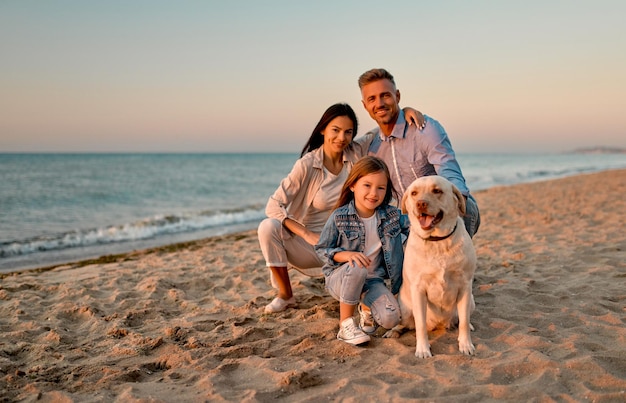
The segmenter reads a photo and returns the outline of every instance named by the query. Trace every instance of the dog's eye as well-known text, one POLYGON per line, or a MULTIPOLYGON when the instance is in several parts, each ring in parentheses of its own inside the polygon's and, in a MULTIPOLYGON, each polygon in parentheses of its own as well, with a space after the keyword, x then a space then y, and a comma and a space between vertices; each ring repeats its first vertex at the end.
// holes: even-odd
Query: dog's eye
POLYGON ((413 190, 411 193, 411 196, 416 196, 417 195, 417 191, 413 190))
POLYGON ((436 194, 441 194, 444 192, 440 189, 436 188, 434 190, 433 188, 433 193, 436 194))

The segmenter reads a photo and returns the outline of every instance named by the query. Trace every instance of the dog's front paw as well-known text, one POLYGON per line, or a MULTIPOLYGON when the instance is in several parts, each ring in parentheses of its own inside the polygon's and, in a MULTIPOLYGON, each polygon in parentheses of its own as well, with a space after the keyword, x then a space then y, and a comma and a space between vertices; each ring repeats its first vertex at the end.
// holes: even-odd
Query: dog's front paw
POLYGON ((397 325, 391 329, 386 332, 382 337, 385 338, 399 338, 405 330, 405 328, 401 325, 397 325))
POLYGON ((421 344, 418 342, 416 346, 415 356, 418 358, 427 358, 432 357, 432 354, 430 349, 430 345, 429 343, 421 344))
POLYGON ((469 341, 459 341, 459 348, 460 352, 466 355, 473 355, 475 352, 475 347, 472 342, 468 340, 469 341))
POLYGON ((399 338, 401 334, 397 331, 393 329, 391 329, 384 333, 382 337, 385 338, 399 338))

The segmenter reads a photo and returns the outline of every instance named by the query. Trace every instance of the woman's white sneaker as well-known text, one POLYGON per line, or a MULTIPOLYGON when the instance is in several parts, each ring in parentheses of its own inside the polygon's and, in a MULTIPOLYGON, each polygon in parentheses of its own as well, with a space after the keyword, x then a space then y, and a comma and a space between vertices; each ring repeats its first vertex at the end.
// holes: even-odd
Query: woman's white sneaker
POLYGON ((274 313, 281 312, 289 308, 296 306, 296 302, 293 296, 287 300, 285 300, 279 297, 274 298, 272 302, 265 307, 265 313, 274 313))

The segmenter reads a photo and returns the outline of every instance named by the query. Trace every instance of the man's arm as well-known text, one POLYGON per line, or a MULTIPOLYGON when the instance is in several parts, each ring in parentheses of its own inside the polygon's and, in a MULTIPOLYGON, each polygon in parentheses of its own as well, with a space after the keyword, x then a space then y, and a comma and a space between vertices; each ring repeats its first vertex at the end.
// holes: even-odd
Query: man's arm
POLYGON ((443 127, 436 120, 430 119, 428 126, 424 131, 428 146, 428 160, 434 167, 438 175, 445 177, 457 187, 466 198, 469 194, 469 190, 467 186, 459 164, 457 160, 449 139, 443 127))

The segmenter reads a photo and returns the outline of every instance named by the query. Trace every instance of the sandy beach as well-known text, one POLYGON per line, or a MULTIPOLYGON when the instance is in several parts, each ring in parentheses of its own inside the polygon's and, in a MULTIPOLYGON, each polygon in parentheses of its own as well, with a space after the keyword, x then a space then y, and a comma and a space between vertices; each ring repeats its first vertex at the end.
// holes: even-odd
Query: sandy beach
POLYGON ((235 401, 240 402, 299 401, 455 401, 626 402, 626 169, 555 180, 490 189, 475 194, 481 208, 482 226, 474 239, 479 262, 473 290, 477 307, 472 317, 476 355, 467 357, 458 352, 456 331, 440 330, 430 333, 433 357, 425 360, 414 357, 415 337, 411 330, 398 339, 375 337, 366 347, 353 347, 337 340, 338 303, 325 292, 323 280, 291 273, 298 307, 276 315, 264 315, 263 308, 274 296, 254 230, 241 233, 55 267, 0 276, 0 402, 174 402, 235 401))

